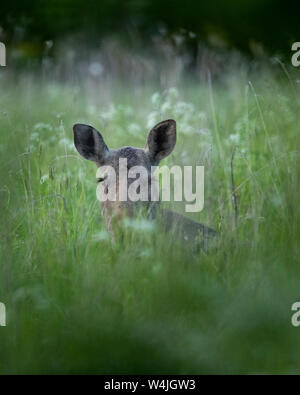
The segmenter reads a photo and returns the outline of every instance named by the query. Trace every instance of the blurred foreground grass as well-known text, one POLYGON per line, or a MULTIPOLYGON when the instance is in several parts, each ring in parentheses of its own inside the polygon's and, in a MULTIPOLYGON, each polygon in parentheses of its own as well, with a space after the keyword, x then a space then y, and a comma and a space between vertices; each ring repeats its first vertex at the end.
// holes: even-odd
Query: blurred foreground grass
MULTIPOLYGON (((165 90, 154 86, 109 87, 65 84, 38 79, 24 78, 17 82, 1 79, 0 120, 1 183, 0 187, 1 221, 0 300, 7 306, 7 327, 0 329, 0 373, 293 373, 299 373, 300 329, 291 326, 291 304, 300 300, 299 257, 300 253, 299 134, 299 89, 296 83, 278 80, 267 70, 248 79, 242 71, 226 75, 221 81, 197 84, 183 81, 175 88, 165 90), (205 165, 205 209, 189 216, 221 231, 219 247, 209 253, 192 254, 186 247, 171 241, 167 234, 158 233, 153 225, 137 220, 124 226, 124 237, 113 245, 106 232, 95 193, 96 183, 94 165, 81 159, 72 146, 72 125, 76 122, 90 123, 101 131, 109 147, 115 148, 124 145, 144 146, 148 131, 156 122, 171 117, 177 120, 178 138, 176 150, 163 164, 205 165), (238 229, 235 231, 230 166, 233 149, 235 153, 233 165, 239 205, 238 229)), ((183 212, 183 205, 173 203, 173 209, 183 212)))

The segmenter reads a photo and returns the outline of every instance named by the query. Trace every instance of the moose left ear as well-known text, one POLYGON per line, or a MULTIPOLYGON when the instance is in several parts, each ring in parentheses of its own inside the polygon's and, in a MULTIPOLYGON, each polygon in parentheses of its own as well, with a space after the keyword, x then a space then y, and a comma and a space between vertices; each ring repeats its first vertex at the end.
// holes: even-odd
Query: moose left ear
POLYGON ((176 142, 176 122, 173 120, 166 120, 157 124, 150 132, 148 136, 147 143, 145 147, 145 152, 149 155, 151 162, 158 165, 159 161, 168 156, 173 150, 175 146, 176 142))
POLYGON ((101 134, 95 129, 91 126, 82 124, 76 124, 73 126, 74 136, 74 143, 77 150, 84 158, 95 162, 100 164, 105 162, 105 159, 109 151, 105 143, 101 134))

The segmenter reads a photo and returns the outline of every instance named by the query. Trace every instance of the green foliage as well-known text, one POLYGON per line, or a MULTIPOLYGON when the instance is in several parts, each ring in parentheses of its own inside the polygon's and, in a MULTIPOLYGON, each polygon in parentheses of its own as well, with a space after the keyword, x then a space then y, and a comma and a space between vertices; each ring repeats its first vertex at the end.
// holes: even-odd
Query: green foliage
MULTIPOLYGON (((141 86, 137 95, 130 85, 114 89, 109 86, 80 88, 42 80, 23 79, 15 85, 9 80, 1 80, 0 117, 1 183, 0 188, 1 226, 0 299, 7 306, 7 327, 0 329, 0 373, 297 373, 299 365, 299 329, 291 326, 291 304, 299 300, 300 213, 299 204, 299 88, 275 80, 271 68, 251 77, 250 85, 239 70, 227 75, 218 83, 196 85, 183 81, 175 89, 165 90, 152 86, 141 86), (195 253, 139 219, 125 223, 116 243, 112 243, 105 228, 95 193, 96 181, 94 164, 81 159, 72 145, 72 125, 76 122, 86 122, 100 129, 109 147, 115 148, 124 145, 143 146, 151 123, 172 117, 178 122, 178 142, 174 152, 164 164, 205 164, 205 211, 191 217, 220 230, 219 246, 208 253, 195 253), (238 228, 235 230, 230 164, 234 148, 234 175, 239 207, 238 228)), ((183 212, 183 205, 174 205, 174 209, 183 212)))

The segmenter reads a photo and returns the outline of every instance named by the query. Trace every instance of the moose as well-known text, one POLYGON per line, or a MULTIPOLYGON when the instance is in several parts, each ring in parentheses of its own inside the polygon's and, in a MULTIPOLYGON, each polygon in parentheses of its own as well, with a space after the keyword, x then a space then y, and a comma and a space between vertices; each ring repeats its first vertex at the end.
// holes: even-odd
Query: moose
MULTIPOLYGON (((176 121, 169 119, 161 122, 154 126, 149 133, 146 144, 144 148, 138 148, 127 146, 116 149, 109 149, 105 143, 103 137, 96 129, 91 126, 83 124, 75 124, 73 127, 75 147, 81 156, 88 160, 95 162, 98 168, 112 167, 115 171, 117 180, 121 176, 119 170, 119 160, 123 158, 127 160, 127 168, 129 169, 135 166, 143 166, 146 170, 146 176, 144 181, 150 185, 154 176, 151 170, 151 166, 157 166, 161 160, 170 155, 174 148, 176 143, 176 121)), ((193 242, 198 241, 205 247, 210 240, 214 238, 217 234, 213 229, 170 210, 165 209, 161 207, 160 201, 152 202, 150 196, 147 202, 137 202, 131 200, 129 195, 127 199, 120 199, 120 196, 127 192, 120 189, 120 183, 117 182, 116 194, 113 200, 108 200, 102 203, 104 216, 106 224, 108 230, 113 233, 113 224, 124 217, 127 216, 131 217, 135 214, 136 208, 142 204, 148 217, 159 222, 168 232, 172 231, 183 240, 193 242)), ((108 175, 105 174, 97 181, 104 182, 109 186, 110 181, 108 175)), ((133 180, 128 178, 126 185, 129 187, 133 180)))

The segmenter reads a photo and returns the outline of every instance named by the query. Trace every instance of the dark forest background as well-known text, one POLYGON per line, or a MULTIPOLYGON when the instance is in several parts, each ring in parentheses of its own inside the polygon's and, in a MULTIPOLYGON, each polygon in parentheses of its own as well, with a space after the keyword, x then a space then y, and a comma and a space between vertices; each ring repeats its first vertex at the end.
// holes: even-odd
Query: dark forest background
POLYGON ((197 45, 199 41, 213 47, 235 48, 250 56, 263 54, 272 55, 286 55, 290 53, 291 44, 300 39, 300 26, 299 22, 300 10, 299 1, 292 0, 213 0, 204 2, 191 0, 131 0, 127 1, 111 0, 96 1, 92 0, 26 0, 22 1, 12 0, 2 2, 0 20, 0 39, 8 45, 22 46, 23 50, 30 56, 38 56, 42 54, 44 47, 44 43, 50 40, 54 42, 75 32, 82 35, 91 44, 100 37, 110 36, 114 35, 129 45, 140 46, 151 45, 153 35, 158 32, 169 35, 179 32, 186 36, 190 53, 197 52, 197 45))

